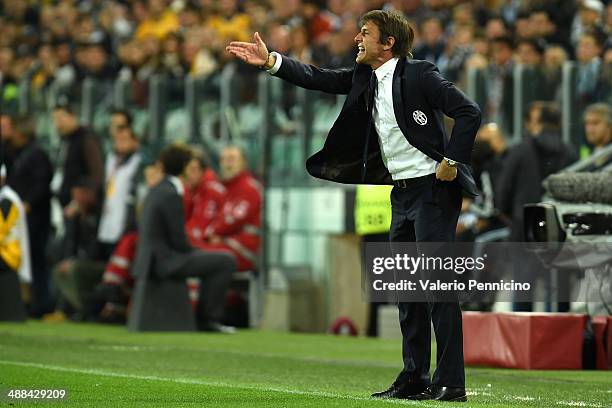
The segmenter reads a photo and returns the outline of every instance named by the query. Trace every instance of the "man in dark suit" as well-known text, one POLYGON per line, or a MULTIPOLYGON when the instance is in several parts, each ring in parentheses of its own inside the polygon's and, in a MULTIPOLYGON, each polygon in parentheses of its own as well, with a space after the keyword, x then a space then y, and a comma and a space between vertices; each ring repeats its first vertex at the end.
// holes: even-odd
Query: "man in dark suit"
MULTIPOLYGON (((402 15, 375 9, 362 17, 361 30, 354 39, 359 49, 353 69, 329 70, 307 65, 268 50, 257 32, 254 36, 254 43, 232 42, 225 50, 247 63, 258 66, 279 77, 304 88, 348 95, 339 117, 330 131, 322 150, 309 158, 306 164, 308 172, 315 177, 343 183, 390 184, 395 186, 391 194, 392 218, 390 237, 392 242, 453 242, 462 199, 461 188, 470 194, 476 194, 473 180, 465 163, 469 163, 474 139, 480 124, 480 113, 476 105, 440 75, 433 63, 409 59, 414 35, 413 30, 402 15), (453 118, 455 123, 450 139, 446 137, 443 122, 443 113, 453 118)), ((461 311, 458 302, 436 303, 399 302, 398 307, 403 340, 403 370, 388 390, 372 395, 376 397, 466 401, 463 356, 461 311), (431 381, 429 377, 430 351, 430 329, 433 320, 437 342, 437 368, 431 381)))
POLYGON ((189 277, 199 277, 202 281, 200 288, 200 301, 198 305, 197 316, 199 329, 206 331, 231 332, 231 328, 220 324, 224 307, 225 293, 231 281, 232 275, 236 270, 236 260, 231 254, 220 252, 206 252, 193 248, 189 243, 185 230, 185 220, 182 196, 184 188, 178 176, 182 174, 193 155, 188 148, 177 146, 169 146, 161 152, 158 162, 164 175, 163 179, 150 190, 145 200, 139 222, 139 238, 133 272, 137 277, 148 272, 161 279, 183 279, 189 277))

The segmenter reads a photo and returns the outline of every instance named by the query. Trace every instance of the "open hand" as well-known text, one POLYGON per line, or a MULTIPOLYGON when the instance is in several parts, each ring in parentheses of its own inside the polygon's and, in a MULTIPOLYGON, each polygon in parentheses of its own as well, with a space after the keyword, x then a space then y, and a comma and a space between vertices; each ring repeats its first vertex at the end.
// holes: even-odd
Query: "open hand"
POLYGON ((245 62, 251 65, 258 66, 262 66, 266 63, 268 56, 268 49, 257 31, 254 34, 254 43, 233 41, 226 47, 226 51, 245 62))

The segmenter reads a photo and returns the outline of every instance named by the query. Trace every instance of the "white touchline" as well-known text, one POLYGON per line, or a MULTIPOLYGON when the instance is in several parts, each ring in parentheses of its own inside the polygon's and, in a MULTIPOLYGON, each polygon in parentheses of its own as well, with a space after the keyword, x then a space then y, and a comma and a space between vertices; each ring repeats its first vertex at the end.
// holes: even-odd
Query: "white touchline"
POLYGON ((353 360, 331 359, 304 356, 300 357, 292 356, 280 353, 262 352, 248 352, 233 350, 205 349, 201 348, 193 348, 173 346, 150 346, 128 345, 90 345, 89 348, 95 350, 122 352, 145 352, 168 351, 176 350, 208 353, 229 354, 241 356, 241 355, 253 357, 275 358, 325 364, 338 365, 349 365, 369 367, 392 368, 397 368, 397 364, 377 361, 361 360, 353 360))
POLYGON ((314 396, 330 398, 344 399, 366 401, 378 401, 388 403, 415 405, 419 405, 418 401, 398 400, 384 399, 376 400, 371 398, 317 391, 308 391, 296 390, 278 387, 263 387, 245 384, 236 384, 213 381, 208 381, 186 378, 170 378, 155 376, 149 376, 91 369, 84 369, 28 362, 0 360, 0 364, 43 369, 48 370, 110 377, 134 379, 149 381, 156 381, 198 385, 233 388, 261 391, 284 393, 297 395, 314 396))
POLYGON ((600 408, 604 408, 604 406, 600 404, 594 403, 589 403, 581 401, 557 401, 556 403, 559 405, 573 406, 578 407, 589 407, 600 408))

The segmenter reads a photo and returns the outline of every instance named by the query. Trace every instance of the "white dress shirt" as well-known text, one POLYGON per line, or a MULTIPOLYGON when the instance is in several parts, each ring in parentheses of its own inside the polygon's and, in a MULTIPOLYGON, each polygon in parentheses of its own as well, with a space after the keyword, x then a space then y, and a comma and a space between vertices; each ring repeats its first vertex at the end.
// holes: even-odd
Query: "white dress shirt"
MULTIPOLYGON (((373 119, 374 125, 378 135, 382 158, 384 163, 391 175, 393 180, 412 178, 428 175, 436 172, 437 162, 427 156, 409 143, 399 127, 394 113, 392 91, 393 74, 399 59, 392 58, 374 71, 378 80, 378 85, 374 100, 373 119)), ((275 52, 271 52, 276 58, 274 66, 266 72, 274 75, 279 69, 282 63, 282 56, 275 52)))
POLYGON ((435 173, 437 162, 432 159, 410 144, 400 129, 396 119, 393 107, 392 85, 394 72, 399 59, 392 58, 374 71, 378 81, 378 85, 374 100, 373 119, 374 125, 377 132, 383 161, 394 180, 413 178, 435 173))
POLYGON ((174 176, 169 176, 168 179, 175 188, 180 196, 184 196, 184 187, 182 182, 178 177, 174 176))

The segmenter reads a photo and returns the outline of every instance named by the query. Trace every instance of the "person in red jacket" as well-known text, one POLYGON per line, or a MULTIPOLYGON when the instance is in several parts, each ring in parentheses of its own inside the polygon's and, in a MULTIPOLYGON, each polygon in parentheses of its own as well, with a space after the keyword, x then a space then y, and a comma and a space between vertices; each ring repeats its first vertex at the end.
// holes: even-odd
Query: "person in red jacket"
POLYGON ((246 158, 243 151, 235 146, 229 146, 222 151, 220 162, 220 170, 221 180, 226 190, 225 200, 216 215, 212 218, 207 226, 199 225, 203 232, 201 236, 194 234, 193 229, 189 232, 193 245, 206 250, 217 251, 228 251, 236 256, 238 264, 238 271, 254 270, 260 243, 261 209, 262 203, 261 186, 248 170, 246 158))
POLYGON ((189 237, 194 245, 198 242, 204 240, 204 233, 216 215, 221 209, 224 203, 226 195, 226 189, 219 181, 214 171, 208 167, 206 158, 202 152, 194 149, 194 157, 187 167, 186 172, 192 178, 197 178, 197 182, 192 190, 190 209, 186 214, 186 230, 189 237))

